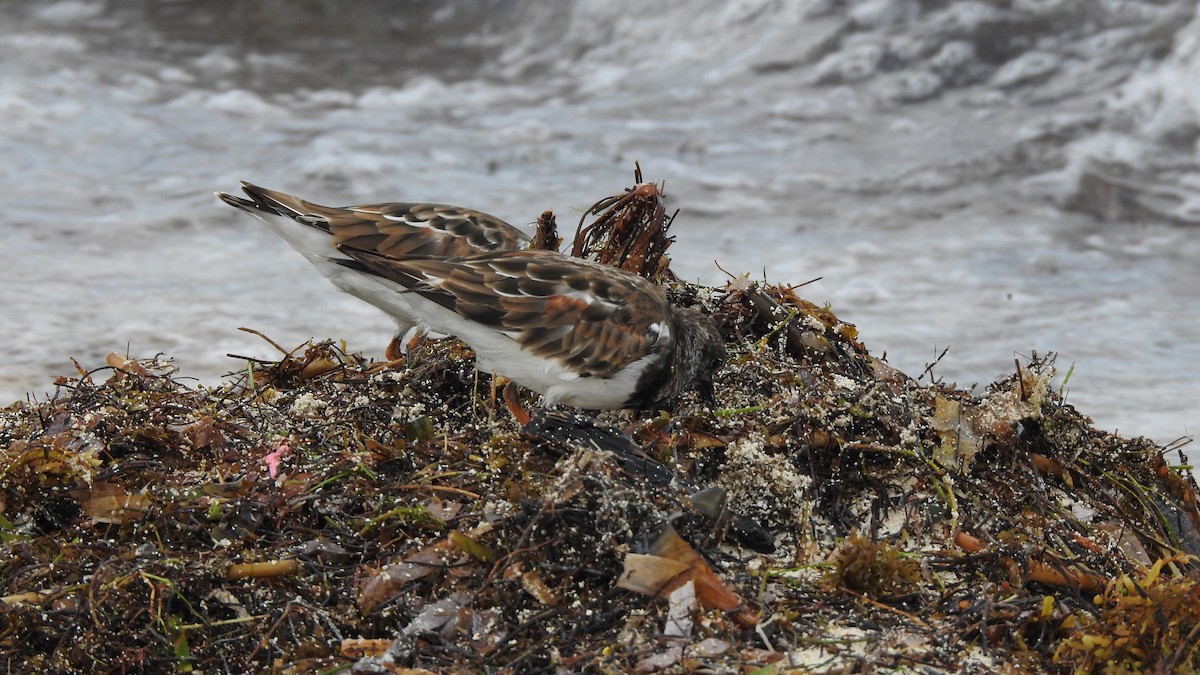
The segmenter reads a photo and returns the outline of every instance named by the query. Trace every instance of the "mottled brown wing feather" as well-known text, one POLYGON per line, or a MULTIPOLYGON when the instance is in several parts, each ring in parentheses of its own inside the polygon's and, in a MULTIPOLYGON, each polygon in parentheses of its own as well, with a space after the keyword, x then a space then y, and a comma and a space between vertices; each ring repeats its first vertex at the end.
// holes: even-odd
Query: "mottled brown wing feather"
POLYGON ((376 252, 390 257, 423 256, 449 257, 469 255, 491 250, 518 250, 526 247, 530 238, 526 233, 489 214, 456 206, 420 203, 383 203, 341 207, 322 206, 288 194, 243 183, 243 189, 256 200, 265 201, 291 212, 298 220, 325 230, 333 235, 335 245, 376 252))
POLYGON ((548 251, 509 251, 442 260, 390 258, 344 246, 341 250, 374 271, 466 317, 505 332, 531 353, 560 360, 588 376, 608 377, 651 352, 671 347, 656 322, 663 321, 669 312, 664 294, 657 286, 641 278, 615 269, 548 251))

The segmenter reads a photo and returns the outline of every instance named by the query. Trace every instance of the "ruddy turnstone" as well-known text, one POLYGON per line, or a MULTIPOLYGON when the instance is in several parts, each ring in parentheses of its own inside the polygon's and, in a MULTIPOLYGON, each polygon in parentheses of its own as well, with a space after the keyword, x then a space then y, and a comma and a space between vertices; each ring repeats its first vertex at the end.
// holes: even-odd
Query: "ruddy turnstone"
POLYGON ((339 289, 376 306, 394 317, 397 323, 396 337, 388 349, 389 358, 399 357, 398 339, 420 324, 422 317, 412 312, 405 295, 400 294, 374 274, 364 272, 360 267, 341 264, 351 259, 339 249, 346 247, 390 257, 416 256, 441 257, 462 256, 496 250, 518 250, 526 248, 531 238, 519 229, 489 214, 456 206, 424 203, 381 203, 341 207, 321 206, 291 195, 242 182, 242 188, 250 200, 218 191, 217 198, 263 221, 306 258, 339 289))
POLYGON ((547 405, 563 404, 592 409, 651 408, 666 405, 690 389, 698 389, 705 398, 712 399, 712 375, 725 354, 724 343, 712 320, 698 311, 670 306, 663 288, 647 280, 618 269, 548 251, 500 251, 453 258, 394 258, 374 249, 359 249, 347 242, 338 248, 349 258, 336 261, 355 274, 374 276, 372 289, 384 289, 405 302, 433 330, 454 335, 475 349, 479 368, 499 374, 543 394, 547 405))

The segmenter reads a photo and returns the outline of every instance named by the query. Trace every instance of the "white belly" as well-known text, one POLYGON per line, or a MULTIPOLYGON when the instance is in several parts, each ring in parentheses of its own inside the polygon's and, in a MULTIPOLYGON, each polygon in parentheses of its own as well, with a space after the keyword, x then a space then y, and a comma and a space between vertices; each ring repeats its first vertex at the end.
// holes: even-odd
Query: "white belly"
MULTIPOLYGON (((583 377, 554 361, 535 356, 521 349, 518 343, 506 335, 468 320, 441 305, 410 292, 401 294, 432 330, 456 336, 475 350, 480 369, 507 377, 521 385, 544 395, 547 405, 562 404, 591 409, 610 409, 623 407, 635 389, 638 378, 652 356, 632 363, 611 378, 583 377)), ((398 288, 398 284, 382 281, 398 288)))

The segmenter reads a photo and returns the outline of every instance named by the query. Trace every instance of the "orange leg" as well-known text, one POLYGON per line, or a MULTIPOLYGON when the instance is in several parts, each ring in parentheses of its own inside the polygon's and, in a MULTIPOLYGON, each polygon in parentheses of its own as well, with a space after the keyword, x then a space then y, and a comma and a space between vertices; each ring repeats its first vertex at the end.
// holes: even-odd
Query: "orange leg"
POLYGON ((407 344, 407 353, 413 352, 425 342, 427 334, 421 330, 413 331, 413 334, 407 344))
POLYGON ((509 410, 520 425, 524 426, 531 420, 530 416, 526 410, 522 407, 517 394, 517 388, 516 383, 510 380, 505 385, 502 391, 502 397, 509 410))
POLYGON ((419 347, 423 344, 426 338, 424 333, 418 331, 413 333, 412 337, 406 343, 403 341, 404 335, 398 334, 394 336, 387 346, 385 351, 385 355, 388 360, 394 362, 408 357, 419 347))
POLYGON ((389 362, 394 362, 399 360, 405 356, 401 343, 403 336, 398 334, 391 339, 385 350, 385 356, 389 362))
POLYGON ((399 346, 401 340, 401 336, 394 336, 385 349, 385 357, 387 360, 372 367, 365 372, 369 375, 397 367, 407 362, 407 354, 399 346))

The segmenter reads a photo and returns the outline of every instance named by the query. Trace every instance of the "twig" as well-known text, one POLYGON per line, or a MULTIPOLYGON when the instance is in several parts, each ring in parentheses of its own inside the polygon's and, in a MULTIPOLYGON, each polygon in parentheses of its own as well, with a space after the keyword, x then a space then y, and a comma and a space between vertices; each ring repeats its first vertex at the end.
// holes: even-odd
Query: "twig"
POLYGON ((928 630, 932 630, 932 626, 914 615, 878 601, 864 594, 848 589, 841 589, 846 593, 854 596, 874 606, 897 615, 905 618, 915 623, 928 630))
POLYGON ((290 357, 295 350, 290 351, 286 350, 276 342, 258 330, 246 327, 239 327, 238 330, 250 333, 258 336, 274 347, 286 357, 290 357))
POLYGON ((948 345, 935 359, 934 361, 926 365, 924 369, 916 379, 918 381, 927 374, 929 374, 931 384, 935 383, 932 374, 932 370, 945 356, 948 352, 950 348, 948 345))

